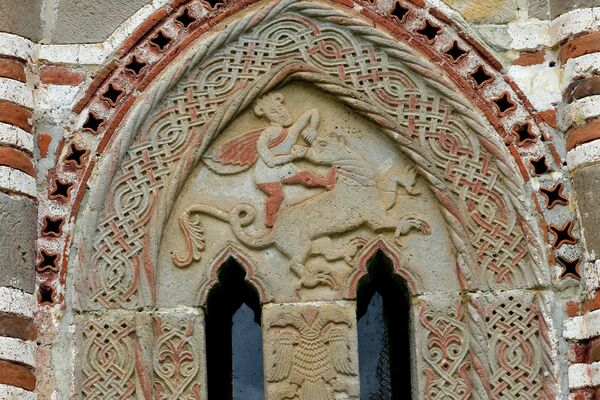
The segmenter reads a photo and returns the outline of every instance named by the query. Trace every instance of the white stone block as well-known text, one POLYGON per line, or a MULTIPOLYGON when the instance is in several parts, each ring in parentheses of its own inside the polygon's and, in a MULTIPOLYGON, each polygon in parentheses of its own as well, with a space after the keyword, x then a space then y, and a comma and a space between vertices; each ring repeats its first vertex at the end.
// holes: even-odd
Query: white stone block
POLYGON ((34 144, 33 135, 15 126, 9 124, 1 123, 0 121, 0 145, 7 145, 15 147, 31 152, 33 152, 34 148, 34 144))
POLYGON ((34 177, 15 169, 4 166, 0 166, 0 187, 6 190, 28 195, 36 198, 36 182, 34 177))
POLYGON ((32 109, 34 105, 33 102, 33 96, 32 91, 28 84, 12 79, 0 77, 0 99, 9 101, 26 107, 32 109))
POLYGON ((0 312, 16 314, 29 318, 32 318, 36 307, 36 303, 35 296, 17 289, 6 287, 0 287, 0 312))
POLYGON ((0 359, 11 361, 13 361, 35 367, 35 350, 36 346, 33 342, 22 340, 17 338, 5 337, 0 337, 0 359))
POLYGON ((38 396, 34 393, 20 388, 2 384, 0 384, 0 399, 5 400, 36 400, 38 396))

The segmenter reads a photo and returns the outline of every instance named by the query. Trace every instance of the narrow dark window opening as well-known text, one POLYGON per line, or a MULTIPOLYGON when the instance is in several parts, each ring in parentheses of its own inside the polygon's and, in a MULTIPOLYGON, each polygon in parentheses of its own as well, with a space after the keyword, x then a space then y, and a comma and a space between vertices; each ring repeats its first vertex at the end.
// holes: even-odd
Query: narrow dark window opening
POLYGON ((229 259, 220 270, 218 282, 211 291, 207 299, 206 330, 207 379, 208 400, 264 400, 263 380, 262 337, 260 324, 261 308, 257 290, 245 281, 245 272, 236 261, 229 259))
POLYGON ((410 311, 410 305, 408 291, 404 282, 393 274, 392 262, 382 252, 378 252, 370 260, 367 267, 368 274, 358 287, 357 306, 361 400, 411 400, 411 393, 410 311))

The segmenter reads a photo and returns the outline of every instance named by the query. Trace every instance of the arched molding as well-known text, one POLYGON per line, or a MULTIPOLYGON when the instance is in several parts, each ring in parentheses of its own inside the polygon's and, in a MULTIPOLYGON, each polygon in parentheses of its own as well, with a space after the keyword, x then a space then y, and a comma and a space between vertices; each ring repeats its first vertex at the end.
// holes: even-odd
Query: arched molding
MULTIPOLYGON (((87 182, 99 161, 108 173, 102 179, 109 183, 109 179, 133 138, 124 134, 113 138, 115 131, 131 133, 140 127, 151 108, 183 75, 195 67, 200 60, 209 55, 217 46, 230 40, 289 3, 284 1, 274 7, 261 3, 253 6, 260 9, 253 18, 246 17, 239 23, 229 25, 218 35, 204 40, 197 52, 191 55, 189 46, 212 27, 243 9, 253 5, 253 1, 241 2, 205 12, 204 3, 192 1, 176 4, 153 24, 149 24, 135 34, 118 52, 121 62, 110 65, 90 87, 89 95, 76 106, 74 111, 80 113, 79 130, 65 141, 61 156, 55 170, 55 180, 73 184, 70 195, 66 200, 41 199, 46 205, 72 223, 77 217, 87 182), (187 28, 177 27, 176 17, 186 9, 205 16, 187 28), (144 51, 153 57, 137 75, 127 68, 137 55, 144 51), (170 33, 171 43, 161 50, 152 41, 159 31, 170 33), (125 93, 115 102, 107 101, 102 94, 111 86, 125 93), (178 56, 180 68, 164 69, 178 56), (189 62, 181 62, 185 54, 189 62), (147 105, 140 105, 140 99, 146 101, 147 105)), ((421 52, 443 68, 454 85, 483 113, 496 130, 497 136, 488 138, 481 144, 505 162, 505 169, 515 164, 526 182, 535 172, 531 162, 541 160, 551 171, 560 169, 560 158, 540 117, 533 114, 531 106, 514 84, 501 73, 501 66, 485 49, 457 27, 450 19, 436 11, 411 3, 394 3, 408 10, 402 19, 392 15, 393 9, 384 10, 369 3, 354 3, 340 0, 333 2, 350 14, 360 10, 360 17, 377 21, 386 32, 421 52), (525 127, 534 137, 526 147, 517 141, 515 131, 525 127), (419 32, 428 22, 440 29, 436 37, 431 41, 419 32), (458 47, 467 52, 455 61, 446 53, 455 42, 458 47), (488 78, 480 85, 473 76, 481 67, 488 78), (496 144, 503 140, 513 158, 508 161, 504 151, 496 144), (503 99, 511 105, 505 110, 498 108, 498 101, 503 99)), ((73 224, 66 224, 60 238, 40 241, 40 249, 60 254, 57 264, 61 265, 59 276, 47 278, 55 284, 65 280, 73 224)), ((538 231, 523 220, 519 223, 530 243, 537 243, 538 231)), ((457 211, 448 197, 442 193, 435 193, 451 215, 457 211)), ((536 244, 537 263, 542 263, 545 258, 544 251, 536 244)), ((347 26, 349 17, 340 15, 335 22, 347 26)), ((422 75, 434 80, 439 79, 428 70, 421 70, 422 75)), ((539 193, 532 192, 539 213, 539 193)), ((521 207, 517 199, 518 195, 511 206, 521 207)), ((438 89, 448 91, 440 82, 438 89)), ((577 246, 570 253, 579 254, 577 246)), ((151 224, 161 224, 156 218, 151 224)), ((547 224, 541 220, 542 230, 547 224)), ((461 260, 462 266, 469 261, 461 260)), ((192 158, 186 167, 191 167, 192 158)), ((528 212, 521 208, 522 215, 528 212)))
POLYGON ((218 253, 209 264, 208 268, 210 272, 209 278, 200 284, 199 303, 201 306, 205 306, 207 302, 208 296, 212 288, 218 283, 220 270, 228 260, 232 259, 236 261, 244 271, 246 275, 244 280, 257 291, 259 299, 262 304, 267 303, 271 300, 272 296, 269 291, 263 277, 258 273, 255 265, 247 255, 238 247, 231 243, 218 253))
POLYGON ((348 280, 348 285, 345 295, 347 299, 356 299, 358 287, 360 283, 368 274, 367 268, 369 263, 375 254, 380 251, 391 261, 393 274, 399 277, 403 280, 411 295, 422 292, 422 282, 416 271, 412 271, 408 263, 404 260, 402 256, 395 246, 389 245, 382 236, 377 239, 365 247, 360 253, 357 258, 357 267, 355 271, 348 280))

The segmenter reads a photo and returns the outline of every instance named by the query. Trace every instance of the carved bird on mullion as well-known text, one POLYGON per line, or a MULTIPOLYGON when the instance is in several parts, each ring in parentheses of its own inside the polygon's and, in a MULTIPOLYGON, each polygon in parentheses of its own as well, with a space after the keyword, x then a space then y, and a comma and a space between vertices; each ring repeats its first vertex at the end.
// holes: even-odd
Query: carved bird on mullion
POLYGON ((310 307, 305 309, 298 315, 287 312, 280 314, 277 320, 269 324, 270 328, 282 328, 274 344, 272 361, 268 373, 267 380, 274 383, 285 381, 289 384, 274 395, 277 400, 298 398, 302 400, 335 400, 334 392, 348 392, 349 388, 337 381, 338 375, 354 376, 356 374, 349 356, 347 329, 340 326, 342 324, 351 327, 351 321, 333 310, 320 310, 314 307, 310 307))

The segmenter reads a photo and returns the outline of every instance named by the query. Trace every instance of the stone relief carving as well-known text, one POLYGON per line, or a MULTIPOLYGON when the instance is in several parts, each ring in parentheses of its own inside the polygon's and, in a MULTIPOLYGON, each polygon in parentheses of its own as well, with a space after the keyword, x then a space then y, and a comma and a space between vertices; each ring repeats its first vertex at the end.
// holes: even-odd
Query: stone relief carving
POLYGON ((112 318, 92 318, 81 326, 82 345, 81 350, 81 368, 83 379, 81 390, 81 395, 86 399, 137 399, 139 380, 138 373, 144 370, 139 339, 135 320, 132 320, 131 315, 123 315, 112 318))
POLYGON ((257 206, 241 203, 228 210, 209 204, 196 204, 186 209, 180 218, 182 229, 186 237, 187 253, 184 257, 175 254, 172 259, 177 266, 186 266, 181 260, 192 262, 205 247, 205 238, 198 234, 204 232, 196 215, 206 214, 228 223, 237 239, 250 249, 264 249, 273 246, 289 258, 289 268, 299 280, 298 291, 301 287, 312 288, 325 284, 335 289, 338 284, 326 269, 316 272, 309 271, 305 265, 309 256, 322 255, 326 261, 344 260, 351 265, 357 252, 368 240, 355 236, 342 247, 335 248, 330 237, 366 226, 375 233, 391 231, 397 239, 414 229, 430 234, 430 224, 422 219, 411 215, 397 217, 387 211, 396 204, 397 184, 413 195, 417 173, 412 169, 405 172, 390 169, 384 177, 378 177, 375 168, 357 152, 347 146, 344 136, 335 132, 323 133, 316 131, 319 124, 319 111, 312 108, 295 121, 283 103, 283 96, 275 91, 258 98, 254 111, 259 116, 265 114, 272 126, 235 137, 208 155, 210 169, 222 174, 221 164, 241 166, 248 169, 254 162, 254 181, 259 190, 266 194, 264 219, 267 229, 261 234, 252 234, 245 228, 256 220, 257 206), (307 188, 323 188, 327 190, 280 211, 284 185, 301 185, 307 188), (315 165, 322 165, 329 168, 326 177, 301 169, 295 164, 297 160, 306 160, 315 165), (301 133, 308 146, 296 144, 301 133))
POLYGON ((264 326, 267 341, 271 345, 265 350, 266 370, 266 379, 268 383, 268 399, 277 400, 298 398, 304 400, 333 400, 341 397, 347 399, 358 399, 356 356, 356 341, 351 339, 351 328, 355 326, 355 319, 352 308, 335 305, 322 305, 318 306, 304 305, 271 306, 265 310, 264 326))
POLYGON ((155 392, 154 399, 161 400, 179 399, 184 400, 200 400, 206 398, 202 394, 205 390, 204 382, 203 351, 204 346, 203 333, 203 319, 198 315, 183 316, 179 315, 159 314, 154 317, 155 339, 153 354, 154 388, 155 392))
POLYGON ((468 356, 469 348, 469 341, 468 328, 463 319, 462 305, 459 300, 444 309, 439 310, 426 303, 421 306, 419 320, 424 329, 421 346, 421 354, 427 365, 423 370, 424 378, 424 398, 429 400, 446 399, 457 399, 464 400, 472 398, 472 386, 470 376, 470 364, 468 356))
MULTIPOLYGON (((322 5, 303 2, 283 2, 267 12, 232 22, 223 33, 229 44, 222 37, 211 39, 194 60, 198 68, 180 81, 153 115, 126 155, 114 180, 114 195, 101 219, 95 244, 90 288, 92 302, 104 306, 135 307, 139 301, 140 279, 145 279, 151 295, 155 289, 153 253, 148 248, 149 223, 155 215, 164 215, 170 207, 158 207, 159 192, 166 187, 173 191, 179 185, 170 179, 185 179, 185 174, 172 174, 199 156, 185 144, 195 144, 201 153, 244 107, 249 106, 259 93, 287 75, 310 81, 370 119, 376 121, 414 163, 415 167, 442 204, 455 247, 460 254, 459 267, 460 278, 466 286, 510 287, 516 285, 536 285, 547 280, 547 273, 541 270, 535 258, 540 250, 520 204, 520 182, 501 148, 469 103, 452 92, 451 86, 422 72, 431 70, 431 65, 407 48, 350 16, 322 5), (334 29, 332 20, 344 20, 344 29, 334 29), (268 69, 265 64, 263 54, 270 54, 268 69), (292 51, 285 45, 290 40, 296 44, 292 51), (245 30, 250 21, 254 29, 245 30), (262 24, 267 15, 270 23, 262 24), (256 61, 246 65, 247 58, 256 61)), ((275 229, 281 215, 275 206, 279 199, 277 185, 265 187, 271 199, 269 224, 275 229)), ((294 180, 326 187, 332 178, 323 170, 320 176, 297 176, 294 180)), ((277 138, 276 127, 263 140, 269 142, 277 138)), ((297 147, 288 154, 300 155, 305 149, 297 147)), ((262 149, 272 150, 268 142, 262 149)), ((178 263, 186 264, 185 256, 178 263)))

